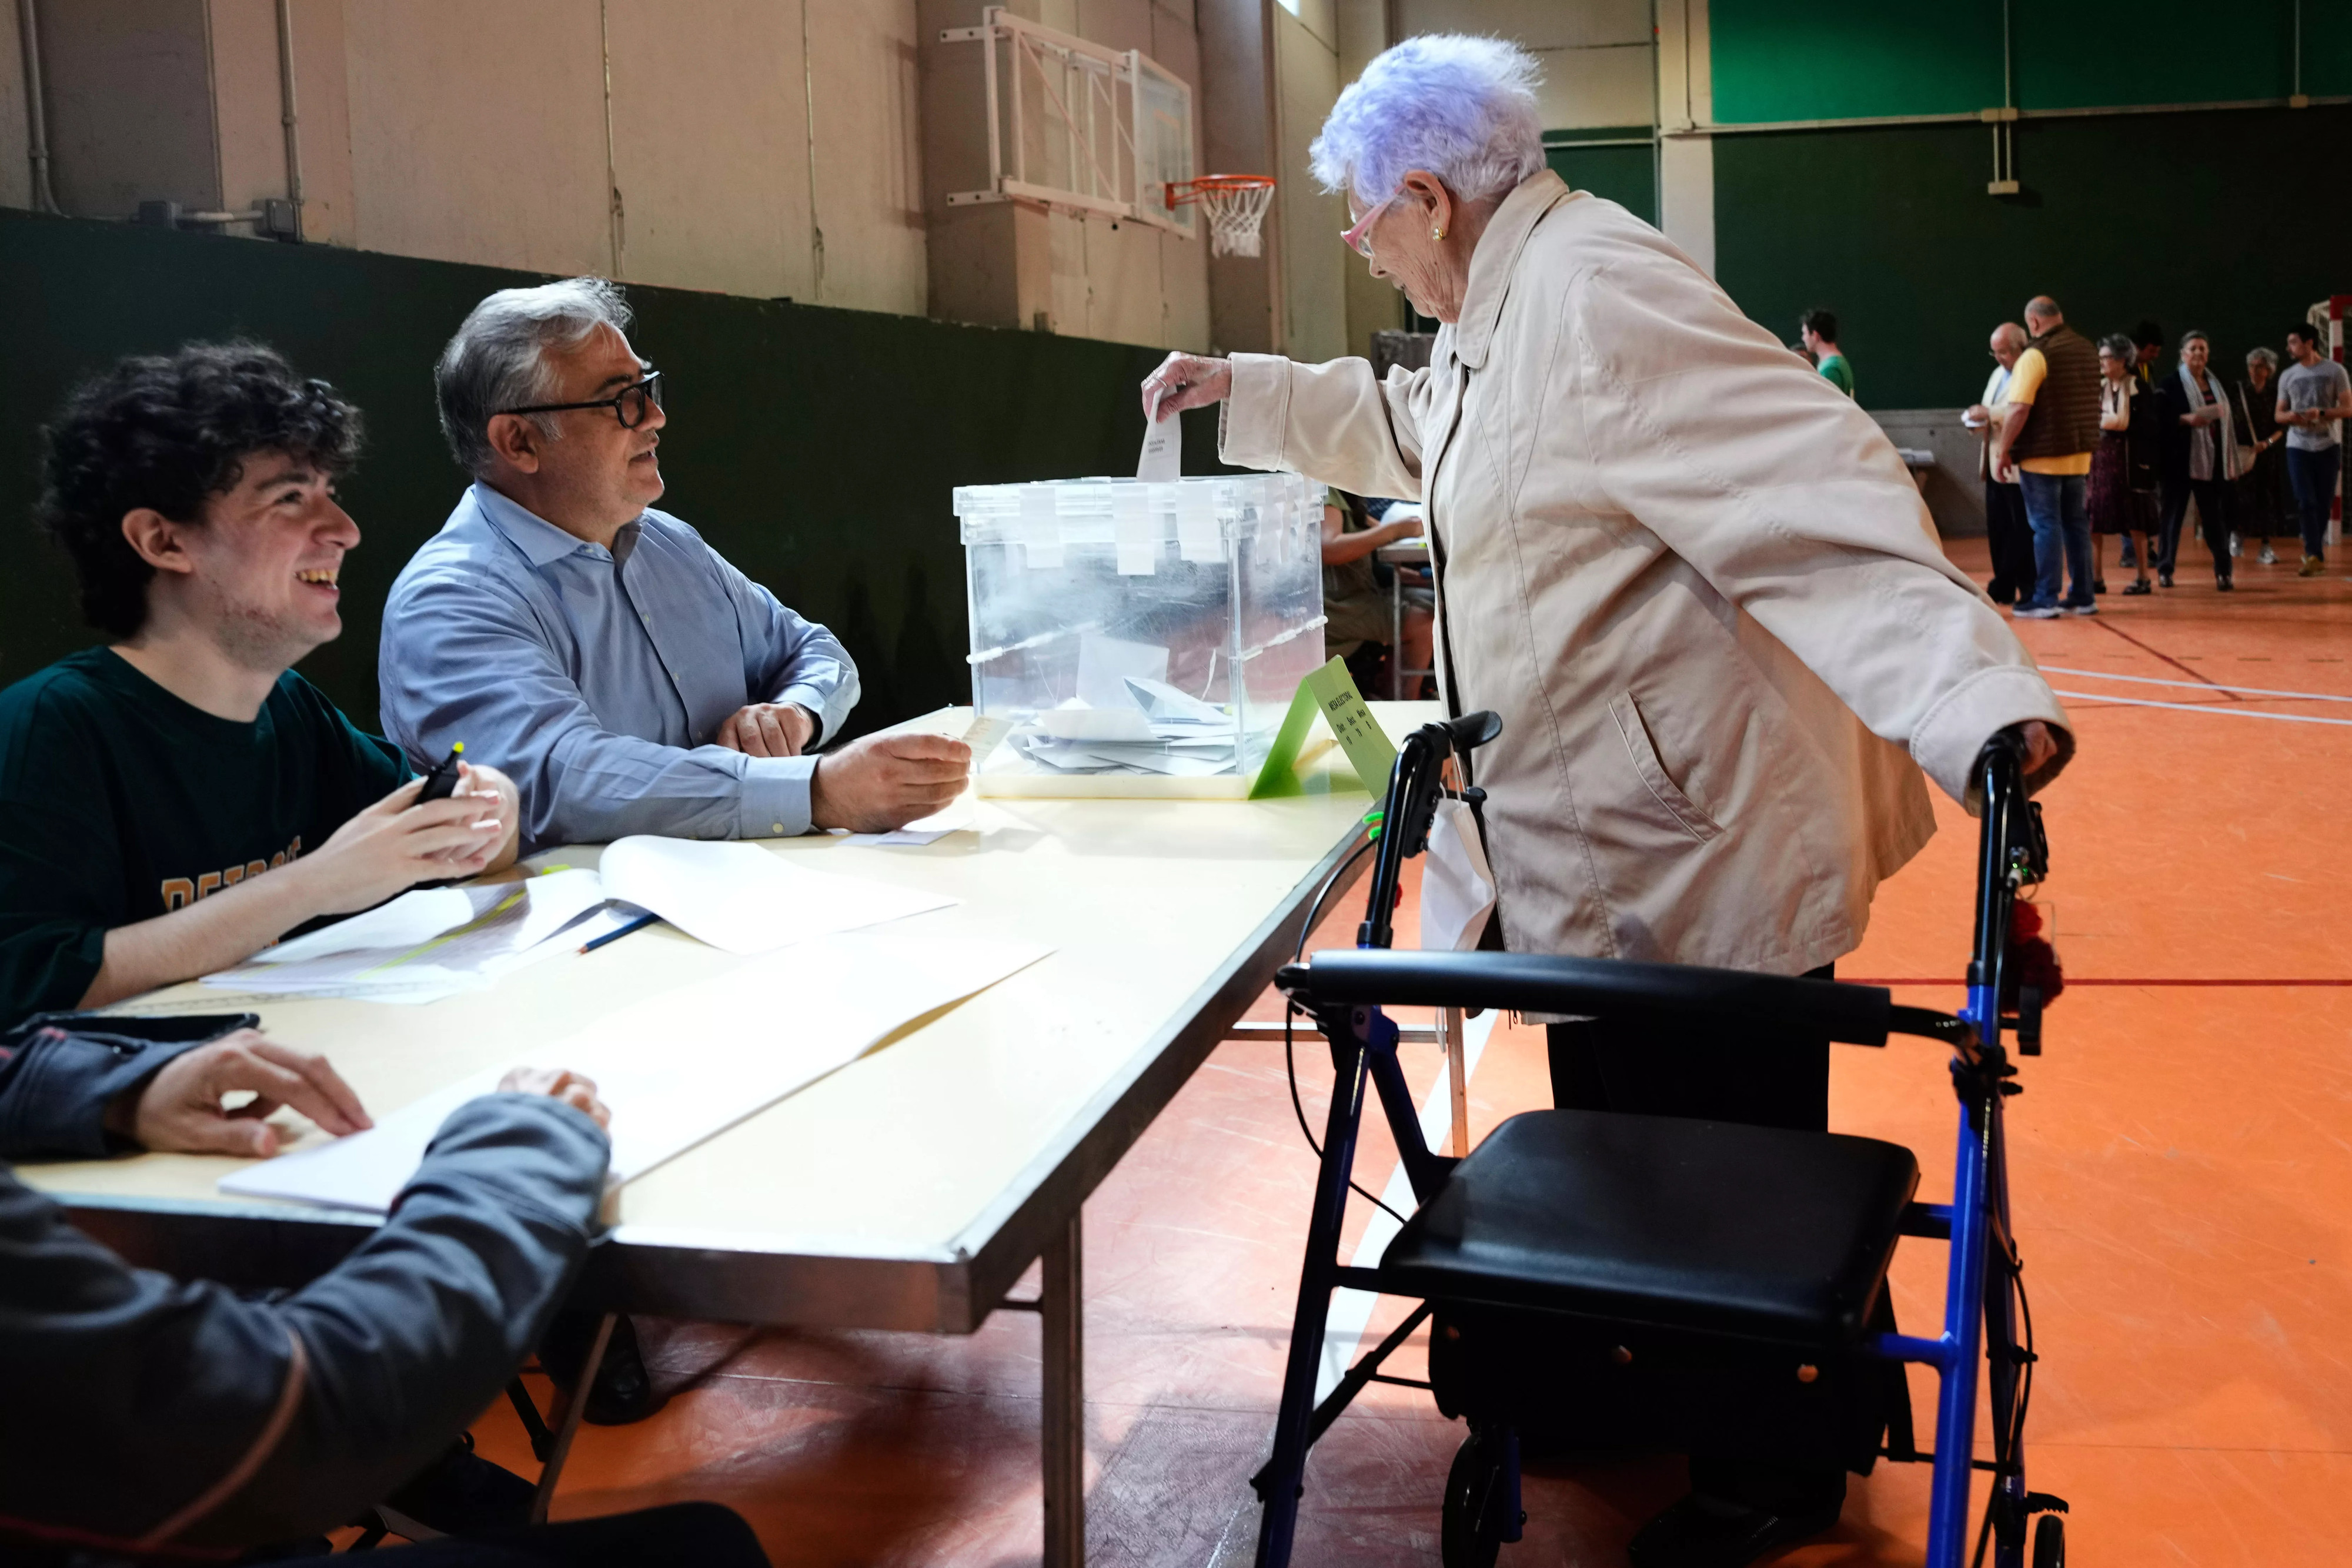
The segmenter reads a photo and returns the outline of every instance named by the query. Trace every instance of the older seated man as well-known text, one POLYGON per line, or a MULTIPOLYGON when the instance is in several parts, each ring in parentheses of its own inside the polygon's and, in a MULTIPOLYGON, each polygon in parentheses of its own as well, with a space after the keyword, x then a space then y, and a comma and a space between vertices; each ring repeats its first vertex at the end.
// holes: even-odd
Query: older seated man
POLYGON ((890 830, 944 807, 961 792, 971 753, 961 742, 930 736, 871 737, 814 755, 839 733, 859 696, 856 671, 842 643, 735 569, 681 520, 651 507, 665 491, 656 452, 665 425, 660 373, 635 354, 625 334, 632 316, 615 285, 587 277, 493 294, 475 308, 446 349, 436 373, 440 418, 454 456, 476 478, 444 527, 410 561, 393 588, 382 628, 381 707, 389 735, 419 759, 459 743, 506 760, 521 793, 524 852, 564 842, 604 842, 632 832, 720 839, 791 835, 816 827, 890 830))

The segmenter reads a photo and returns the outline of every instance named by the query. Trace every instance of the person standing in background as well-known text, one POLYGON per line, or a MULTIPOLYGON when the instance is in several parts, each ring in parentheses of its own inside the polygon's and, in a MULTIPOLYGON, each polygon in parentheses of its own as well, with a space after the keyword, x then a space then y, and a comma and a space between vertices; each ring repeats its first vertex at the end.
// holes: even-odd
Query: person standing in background
POLYGON ((2136 350, 2136 375, 2143 385, 2153 388, 2164 350, 2164 335, 2160 324, 2145 319, 2134 330, 2132 338, 2136 350))
POLYGON ((1963 413, 1963 425, 1980 434, 1979 473, 1983 484, 1988 540, 1993 574, 1986 591, 1995 604, 2007 605, 2030 591, 2035 576, 2032 539, 2019 484, 1996 478, 1991 460, 1998 409, 2018 358, 2027 345, 2026 332, 2018 324, 2004 322, 1991 334, 1990 349, 1997 366, 1986 383, 1981 400, 1963 413))
POLYGON ((2237 481, 2231 501, 2233 526, 2231 549, 2233 558, 2240 554, 2243 538, 2250 537, 2261 539, 2260 564, 2270 565, 2277 561, 2271 539, 2286 526, 2288 511, 2284 443, 2287 432, 2278 424, 2272 384, 2278 369, 2278 354, 2266 347, 2257 347, 2246 356, 2246 376, 2233 388, 2235 435, 2242 453, 2253 454, 2251 465, 2237 481))
POLYGON ((1801 319, 1801 340, 1814 359, 1816 369, 1848 396, 1854 396, 1854 382, 1850 364, 1838 346, 1838 321, 1833 312, 1824 309, 1808 311, 1801 319))
POLYGON ((2352 381, 2343 365, 2323 356, 2318 329, 2305 322, 2291 329, 2286 346, 2295 362, 2281 375, 2274 417, 2289 428, 2286 444, 2287 473, 2297 504, 2305 554, 2299 576, 2318 576, 2325 570, 2324 553, 2331 501, 2337 486, 2341 450, 2341 421, 2352 415, 2352 381))
POLYGON ((2012 613, 2016 618, 2048 619, 2062 613, 2096 614, 2088 519, 2084 510, 2085 483, 2100 433, 2097 354, 2089 342, 2066 326, 2058 303, 2045 295, 2030 300, 2023 312, 2031 341, 2018 358, 2006 388, 1993 455, 1995 477, 2014 478, 2021 486, 2034 544, 2036 576, 2031 595, 2021 595, 2012 613))
POLYGON ((2233 584, 2228 541, 2229 480, 2235 447, 2226 392, 2220 378, 2210 371, 2210 341, 2200 330, 2184 334, 2177 373, 2160 384, 2165 402, 2162 534, 2158 569, 2160 587, 2172 588, 2181 528, 2191 500, 2198 506, 2201 533, 2213 558, 2217 591, 2230 591, 2233 584))
POLYGON ((2155 514, 2153 456, 2145 464, 2145 476, 2135 474, 2135 445, 2149 450, 2146 443, 2134 443, 2135 414, 2154 414, 2134 404, 2142 402, 2135 371, 2136 346, 2121 334, 2102 340, 2098 354, 2101 375, 2101 435, 2086 486, 2086 507, 2094 535, 2094 591, 2104 591, 2102 561, 2105 537, 2119 534, 2128 546, 2136 533, 2139 538, 2138 577, 2124 592, 2134 597, 2152 591, 2145 563, 2155 514), (2144 477, 2145 483, 2136 486, 2135 477, 2144 477))

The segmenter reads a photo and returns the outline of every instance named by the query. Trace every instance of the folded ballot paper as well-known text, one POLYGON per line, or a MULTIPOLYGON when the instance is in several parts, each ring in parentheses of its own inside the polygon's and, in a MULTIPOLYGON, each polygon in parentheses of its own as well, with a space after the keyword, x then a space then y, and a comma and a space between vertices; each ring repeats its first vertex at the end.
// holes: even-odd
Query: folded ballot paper
POLYGON ((446 1115, 468 1100, 491 1091, 513 1064, 569 1068, 593 1079, 612 1113, 611 1185, 628 1182, 856 1059, 906 1024, 986 988, 1049 955, 1042 945, 992 939, 927 936, 886 927, 823 936, 794 947, 787 958, 744 966, 713 984, 647 998, 565 1040, 535 1047, 513 1063, 491 1068, 383 1117, 371 1130, 252 1165, 217 1183, 222 1192, 373 1212, 387 1212, 446 1115), (790 983, 791 1008, 774 1007, 780 979, 790 983))
POLYGON ((653 913, 692 936, 730 952, 750 954, 950 905, 951 898, 874 881, 803 869, 756 844, 631 836, 606 847, 599 870, 561 868, 521 881, 413 891, 379 907, 266 950, 247 963, 205 977, 205 985, 251 994, 333 996, 389 1002, 422 1003, 488 985, 502 974, 564 948, 550 940, 561 933, 583 942, 626 916, 607 907, 609 901, 653 913))

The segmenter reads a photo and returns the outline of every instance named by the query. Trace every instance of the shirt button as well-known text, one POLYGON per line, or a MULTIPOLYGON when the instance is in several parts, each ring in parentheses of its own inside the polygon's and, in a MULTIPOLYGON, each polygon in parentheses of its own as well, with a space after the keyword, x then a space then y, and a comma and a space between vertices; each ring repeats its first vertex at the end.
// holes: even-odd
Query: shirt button
POLYGON ((781 822, 772 823, 772 831, 777 834, 782 834, 783 831, 781 822))

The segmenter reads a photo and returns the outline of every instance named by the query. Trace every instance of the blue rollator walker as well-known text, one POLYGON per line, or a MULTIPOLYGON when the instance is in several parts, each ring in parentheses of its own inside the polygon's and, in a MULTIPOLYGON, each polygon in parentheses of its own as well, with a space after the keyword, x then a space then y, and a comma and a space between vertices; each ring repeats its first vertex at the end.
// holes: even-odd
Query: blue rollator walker
POLYGON ((1402 747, 1381 821, 1360 946, 1285 967, 1276 982, 1328 1040, 1335 1076, 1271 1459, 1253 1480, 1264 1505, 1256 1563, 1280 1568, 1289 1561, 1308 1448, 1372 1380, 1430 1387, 1442 1412, 1469 1424, 1443 1494, 1442 1558, 1446 1568, 1487 1568, 1521 1532, 1521 1442, 1560 1444, 1563 1422, 1590 1447, 1726 1454, 1867 1470, 1877 1458, 1933 1461, 1928 1568, 1983 1562, 2024 1568, 2031 1516, 2032 1568, 2063 1568, 2063 1500, 2027 1490, 2022 1442, 2034 1359, 2010 1213, 2001 1107, 2021 1088, 2001 1031, 2011 1029, 2019 1054, 2040 1054, 2040 997, 2005 976, 2017 891, 2047 872, 2039 810, 2024 800, 2020 747, 2006 736, 1987 746, 1972 772, 1984 799, 1974 946, 1961 1014, 1895 1005, 1885 988, 1700 967, 1510 954, 1388 951, 1402 862, 1424 849, 1445 766, 1500 732, 1493 714, 1423 727, 1402 747), (1461 1160, 1433 1154, 1424 1139, 1382 1005, 1526 1010, 1752 1034, 1768 1020, 1779 1033, 1882 1048, 1892 1032, 1942 1043, 1959 1106, 1957 1176, 1949 1205, 1916 1202, 1917 1159, 1899 1145, 1832 1134, 1601 1112, 1543 1110, 1513 1115, 1461 1160), (1341 1266, 1338 1253, 1368 1080, 1398 1146, 1417 1207, 1374 1268, 1341 1266), (1314 1398, 1331 1292, 1342 1286, 1422 1302, 1317 1405, 1314 1398), (1895 1333, 1885 1281, 1898 1237, 1949 1241, 1944 1330, 1933 1339, 1895 1333), (1901 1363, 1930 1364, 1940 1377, 1933 1456, 1916 1452, 1901 1363), (1382 1375, 1381 1364, 1425 1322, 1430 1324, 1428 1384, 1382 1375), (1980 1360, 1989 1368, 1993 1459, 1971 1458, 1980 1360), (1996 1478, 1971 1556, 1970 1471, 1996 1478))

